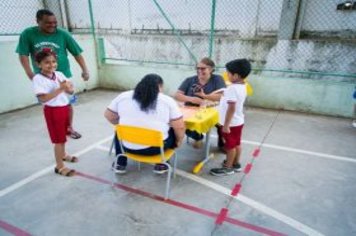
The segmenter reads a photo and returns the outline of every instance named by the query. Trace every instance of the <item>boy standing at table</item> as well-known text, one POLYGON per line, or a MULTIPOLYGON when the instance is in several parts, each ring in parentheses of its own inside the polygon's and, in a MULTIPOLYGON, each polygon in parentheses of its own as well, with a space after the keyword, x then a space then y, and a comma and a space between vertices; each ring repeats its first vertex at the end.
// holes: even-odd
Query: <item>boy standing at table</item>
POLYGON ((233 174, 237 172, 241 171, 240 159, 241 151, 241 136, 244 123, 243 105, 247 95, 246 90, 245 78, 248 76, 251 70, 251 65, 249 61, 245 59, 237 59, 227 63, 226 66, 228 77, 231 83, 225 90, 219 105, 219 123, 223 126, 222 133, 223 138, 225 141, 226 159, 222 164, 222 168, 214 168, 210 170, 210 174, 217 176, 224 176, 233 174))

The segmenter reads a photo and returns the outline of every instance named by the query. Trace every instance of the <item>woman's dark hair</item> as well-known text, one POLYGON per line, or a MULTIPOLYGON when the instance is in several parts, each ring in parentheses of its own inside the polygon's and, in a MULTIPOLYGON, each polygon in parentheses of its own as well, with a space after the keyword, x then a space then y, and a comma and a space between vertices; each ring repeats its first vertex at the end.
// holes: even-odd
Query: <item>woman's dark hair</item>
POLYGON ((137 84, 134 90, 133 99, 137 101, 139 103, 140 107, 141 110, 147 112, 150 110, 154 110, 156 108, 158 93, 159 95, 159 85, 163 85, 163 81, 161 77, 159 75, 155 74, 147 74, 147 75, 143 77, 141 81, 137 84))
POLYGON ((42 20, 43 16, 47 15, 48 16, 52 16, 55 14, 51 11, 46 9, 41 9, 37 11, 36 15, 36 19, 38 20, 42 20))
POLYGON ((54 53, 51 49, 43 48, 45 49, 41 49, 43 50, 41 51, 37 53, 36 52, 35 58, 35 60, 38 64, 39 63, 47 57, 49 56, 53 56, 56 60, 57 58, 55 51, 54 53))

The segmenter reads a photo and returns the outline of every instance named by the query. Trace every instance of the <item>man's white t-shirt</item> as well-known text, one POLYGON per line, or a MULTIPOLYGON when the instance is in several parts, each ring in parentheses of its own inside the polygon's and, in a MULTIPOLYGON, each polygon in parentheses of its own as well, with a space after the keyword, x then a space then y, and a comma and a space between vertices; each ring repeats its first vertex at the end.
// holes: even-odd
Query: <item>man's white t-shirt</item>
MULTIPOLYGON (((60 72, 56 71, 55 73, 54 71, 54 77, 50 78, 42 74, 36 74, 33 78, 32 82, 33 86, 33 89, 36 95, 36 96, 44 94, 47 94, 52 92, 60 87, 60 82, 62 82, 66 80, 69 80, 60 72)), ((68 97, 65 92, 62 92, 55 97, 48 101, 43 104, 49 106, 54 107, 65 106, 69 104, 69 100, 68 97)))
MULTIPOLYGON (((119 118, 119 124, 136 126, 161 131, 163 134, 165 140, 168 136, 168 132, 170 127, 169 124, 170 121, 175 120, 182 118, 182 114, 176 102, 170 97, 161 93, 158 94, 157 102, 155 110, 151 110, 147 112, 141 110, 138 102, 133 99, 133 95, 134 91, 128 91, 122 93, 115 98, 108 107, 109 110, 118 114, 119 118)), ((128 148, 136 150, 145 148, 148 146, 143 146, 130 143, 124 141, 124 146, 128 148)))
POLYGON ((239 126, 245 123, 244 122, 243 105, 247 94, 246 89, 246 85, 244 84, 231 84, 225 89, 222 97, 221 98, 219 105, 219 123, 224 126, 225 120, 226 112, 228 108, 228 104, 231 103, 235 105, 235 112, 233 115, 230 125, 230 127, 239 126))

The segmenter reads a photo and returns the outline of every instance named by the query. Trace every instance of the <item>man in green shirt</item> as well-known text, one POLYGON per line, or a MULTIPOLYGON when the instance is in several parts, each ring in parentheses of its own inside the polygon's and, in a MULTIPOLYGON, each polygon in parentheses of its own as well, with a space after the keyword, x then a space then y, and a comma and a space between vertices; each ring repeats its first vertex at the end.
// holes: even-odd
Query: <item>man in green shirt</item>
MULTIPOLYGON (((57 54, 57 60, 58 66, 57 70, 62 72, 67 78, 71 78, 72 74, 70 68, 68 57, 68 51, 72 54, 82 70, 82 77, 85 82, 89 79, 89 73, 84 59, 81 53, 83 51, 75 40, 67 31, 57 28, 57 21, 55 16, 50 10, 43 9, 36 12, 36 18, 38 26, 30 27, 26 29, 21 33, 16 51, 19 55, 20 61, 30 81, 36 73, 39 73, 39 69, 36 64, 34 58, 37 53, 45 48, 49 48, 57 54), (29 56, 31 56, 32 66, 33 70, 30 68, 29 56)), ((73 112, 72 106, 71 106, 70 125, 68 128, 68 133, 71 137, 76 139, 82 136, 72 128, 73 112)))

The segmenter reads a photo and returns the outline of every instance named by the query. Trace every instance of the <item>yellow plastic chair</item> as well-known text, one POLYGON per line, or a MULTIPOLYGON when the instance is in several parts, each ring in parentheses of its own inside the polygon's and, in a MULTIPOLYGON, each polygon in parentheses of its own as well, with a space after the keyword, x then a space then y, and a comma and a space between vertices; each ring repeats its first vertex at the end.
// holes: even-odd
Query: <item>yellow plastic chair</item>
MULTIPOLYGON (((252 86, 248 83, 247 78, 245 81, 246 86, 247 96, 252 96, 253 94, 253 90, 252 86)), ((225 72, 227 71, 223 72, 222 76, 224 80, 226 85, 230 85, 231 83, 228 78, 227 72, 225 72)))
MULTIPOLYGON (((168 167, 168 171, 166 183, 165 196, 165 200, 167 200, 169 196, 170 182, 171 177, 175 172, 177 161, 176 154, 174 149, 168 149, 164 150, 164 145, 163 136, 162 132, 156 130, 148 129, 140 127, 124 125, 116 125, 116 132, 120 145, 122 152, 122 154, 117 155, 115 159, 115 169, 117 164, 117 160, 120 156, 124 156, 135 161, 139 163, 158 164, 163 164, 168 167), (160 147, 160 154, 151 156, 135 154, 129 153, 124 151, 122 141, 124 141, 140 145, 155 147, 160 147), (171 159, 174 155, 174 159, 173 172, 171 165, 167 161, 171 159)), ((115 174, 113 171, 112 185, 114 184, 115 174)))

